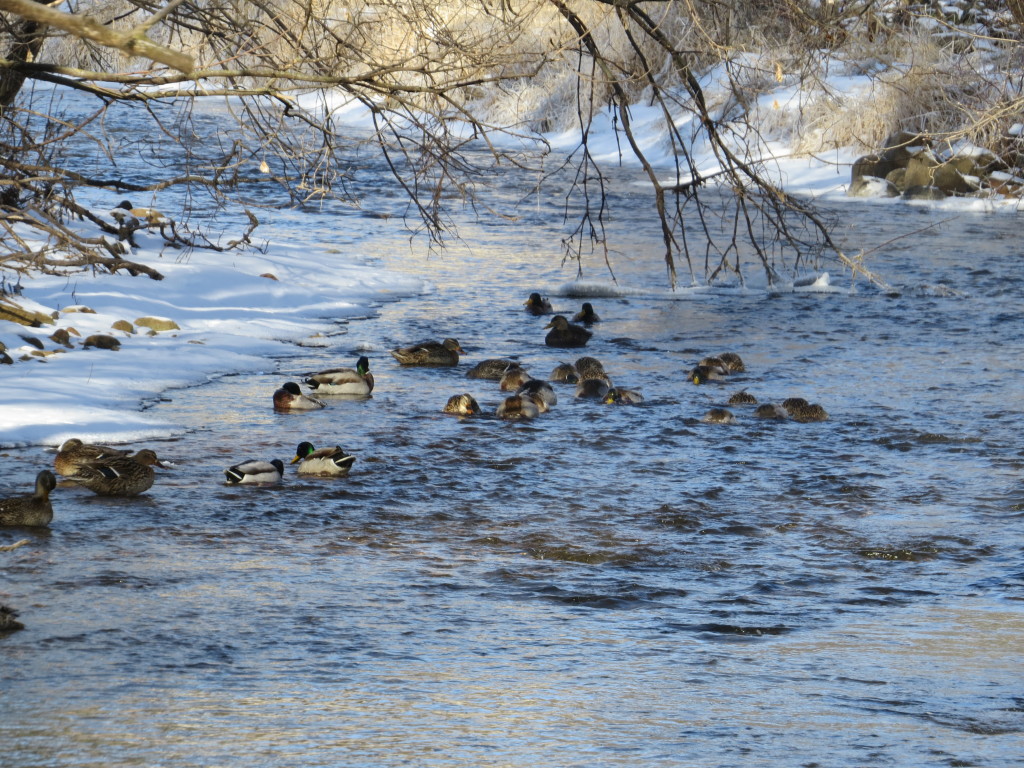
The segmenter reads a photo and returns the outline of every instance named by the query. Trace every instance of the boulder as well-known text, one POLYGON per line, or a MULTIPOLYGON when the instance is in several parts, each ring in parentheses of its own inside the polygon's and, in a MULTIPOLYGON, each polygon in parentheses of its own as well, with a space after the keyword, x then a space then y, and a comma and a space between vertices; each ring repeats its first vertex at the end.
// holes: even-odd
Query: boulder
POLYGON ((173 330, 180 330, 179 324, 170 319, 147 316, 136 319, 135 324, 141 327, 145 327, 157 332, 173 330))
POLYGON ((871 197, 897 197, 900 193, 896 186, 891 182, 885 179, 872 176, 864 176, 860 178, 855 179, 848 190, 848 196, 868 198, 871 197))

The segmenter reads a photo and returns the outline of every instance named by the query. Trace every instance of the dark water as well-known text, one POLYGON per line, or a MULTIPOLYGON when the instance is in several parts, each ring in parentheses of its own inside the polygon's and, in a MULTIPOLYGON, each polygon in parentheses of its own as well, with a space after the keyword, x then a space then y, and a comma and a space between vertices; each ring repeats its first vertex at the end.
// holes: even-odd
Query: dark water
MULTIPOLYGON (((14 766, 337 766, 342 765, 1019 766, 1024 725, 1024 497, 1020 435, 1024 339, 1018 218, 970 214, 879 253, 873 263, 901 292, 893 298, 832 271, 836 293, 769 293, 755 288, 667 294, 654 231, 621 218, 615 286, 597 263, 584 271, 602 321, 585 353, 601 358, 614 382, 643 391, 644 405, 616 407, 575 400, 564 384, 553 412, 523 424, 443 415, 449 395, 469 390, 490 415, 501 398, 495 382, 468 381, 464 370, 484 357, 515 356, 537 377, 583 353, 545 348, 541 320, 524 315, 521 303, 532 289, 555 294, 575 273, 557 262, 556 205, 549 200, 513 224, 464 223, 465 244, 427 258, 375 221, 349 217, 334 244, 430 280, 432 291, 340 328, 329 349, 299 350, 271 375, 231 377, 201 388, 169 392, 160 413, 190 427, 180 439, 151 445, 175 465, 146 496, 130 500, 101 499, 78 489, 58 489, 54 526, 2 560, 0 598, 20 609, 28 629, 0 639, 0 764, 14 766), (222 468, 248 457, 289 459, 303 439, 342 446, 359 457, 349 479, 288 479, 278 488, 226 488, 222 468), (378 386, 371 400, 333 399, 324 411, 294 415, 271 413, 268 395, 283 381, 314 369, 351 364, 360 352, 369 355, 378 386), (737 407, 738 425, 702 424, 703 413, 743 387, 765 402, 802 395, 830 412, 825 423, 763 422, 737 407), (400 369, 385 351, 402 343, 455 335, 468 353, 459 369, 400 369), (693 386, 683 375, 702 355, 739 352, 749 371, 723 384, 693 386)), ((845 209, 854 251, 950 216, 895 205, 845 209)), ((326 233, 339 219, 314 212, 299 220, 280 213, 279 226, 326 233)), ((50 459, 37 448, 7 456, 15 471, 50 459)), ((552 295, 556 308, 574 313, 583 299, 552 295)))

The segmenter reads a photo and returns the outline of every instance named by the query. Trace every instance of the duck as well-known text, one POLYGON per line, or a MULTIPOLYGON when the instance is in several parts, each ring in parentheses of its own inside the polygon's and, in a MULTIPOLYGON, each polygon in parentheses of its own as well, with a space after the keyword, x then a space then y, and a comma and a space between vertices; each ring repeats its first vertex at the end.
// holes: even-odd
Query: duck
POLYGON ((549 409, 557 404, 557 396, 554 390, 548 382, 538 379, 531 379, 523 383, 515 392, 516 395, 528 396, 536 402, 541 413, 547 412, 549 409))
POLYGON ((731 395, 728 401, 727 405, 756 405, 758 402, 756 397, 744 389, 731 395))
POLYGON ((577 385, 575 393, 575 398, 600 399, 605 398, 611 388, 605 379, 582 379, 577 385))
POLYGON ((528 396, 513 395, 504 399, 499 405, 496 410, 496 415, 500 418, 510 420, 535 418, 540 412, 536 403, 528 396))
POLYGON ((584 302, 582 305, 581 310, 575 314, 572 318, 574 322, 578 322, 588 326, 601 320, 594 310, 593 305, 589 302, 584 302))
POLYGON ((318 399, 308 396, 302 393, 297 382, 288 382, 273 393, 273 405, 275 410, 284 411, 314 410, 324 408, 326 403, 318 399))
POLYGON ((128 199, 122 201, 114 208, 110 212, 111 217, 120 224, 128 224, 134 222, 143 224, 147 226, 166 226, 172 221, 157 209, 145 207, 135 207, 128 199))
POLYGON ((809 407, 810 403, 805 398, 799 397, 790 397, 782 401, 782 407, 788 411, 792 411, 801 408, 809 407))
POLYGON ((551 303, 547 298, 543 298, 538 292, 534 292, 529 295, 527 300, 524 304, 527 312, 534 315, 540 315, 551 314, 553 310, 551 303))
POLYGON ((311 375, 305 382, 316 394, 337 395, 350 395, 369 396, 374 388, 374 378, 369 369, 369 361, 366 356, 362 356, 357 359, 356 368, 338 368, 328 369, 311 375))
POLYGON ((36 477, 34 494, 0 499, 0 526, 46 527, 53 519, 53 511, 49 496, 50 492, 56 487, 56 478, 50 470, 41 470, 36 477))
POLYGON ((348 475, 353 463, 356 459, 355 455, 346 454, 339 445, 332 448, 324 448, 317 450, 309 441, 303 441, 298 444, 295 457, 291 460, 291 464, 299 463, 296 474, 339 477, 348 475))
POLYGON ((69 438, 60 445, 54 461, 54 469, 61 476, 74 475, 82 464, 129 455, 129 451, 96 444, 88 444, 77 438, 69 438))
POLYGON ((736 417, 728 410, 723 408, 713 408, 706 412, 702 419, 704 423, 725 424, 736 424, 736 417))
POLYGON ((230 467, 224 471, 227 483, 231 485, 242 484, 276 484, 282 479, 284 472, 284 464, 279 458, 268 461, 260 460, 248 460, 230 467))
POLYGON ((474 397, 468 393, 464 393, 450 397, 443 409, 443 413, 449 413, 461 415, 479 415, 481 411, 480 407, 474 397))
POLYGON ((507 370, 500 380, 499 387, 500 391, 510 391, 514 392, 524 384, 532 379, 529 373, 518 365, 507 370))
POLYGON ((102 496, 119 496, 126 497, 138 495, 151 488, 155 480, 154 466, 167 468, 158 458, 155 452, 149 449, 143 449, 130 456, 122 456, 81 465, 75 473, 67 478, 102 496))
POLYGON ((500 380, 509 368, 519 366, 519 363, 511 359, 500 358, 496 359, 486 359, 478 363, 467 371, 466 377, 472 379, 495 380, 500 380))
POLYGON ((459 362, 459 354, 466 354, 456 339, 452 338, 445 338, 442 342, 430 341, 391 350, 391 354, 400 364, 410 366, 456 366, 459 362))
POLYGON ((644 398, 642 394, 634 390, 630 390, 617 387, 613 387, 608 389, 601 401, 606 404, 639 404, 644 402, 644 398))
POLYGON ((829 418, 828 414, 822 406, 816 403, 787 408, 786 409, 793 420, 803 423, 818 422, 825 421, 829 418))
POLYGON ((572 384, 577 383, 580 379, 579 374, 574 365, 562 362, 554 368, 549 376, 549 381, 562 382, 572 384))
POLYGON ((718 357, 729 372, 745 372, 745 366, 742 360, 738 354, 730 352, 726 352, 719 355, 718 357))
POLYGON ((769 419, 780 420, 788 417, 787 411, 780 405, 773 403, 766 403, 758 406, 754 412, 755 417, 763 419, 769 419))
POLYGON ((695 384, 700 385, 704 384, 710 381, 719 381, 727 378, 727 374, 724 368, 699 364, 692 369, 687 374, 687 378, 695 384))
POLYGON ((580 380, 596 379, 605 381, 610 388, 612 382, 606 373, 603 365, 597 358, 587 356, 576 359, 574 366, 580 380))
POLYGON ((24 625, 17 620, 18 614, 16 610, 4 605, 0 604, 0 634, 4 634, 24 629, 24 625))
POLYGON ((550 329, 545 338, 545 344, 552 347, 565 348, 584 347, 592 335, 590 331, 579 325, 572 324, 562 315, 555 315, 543 329, 550 329))

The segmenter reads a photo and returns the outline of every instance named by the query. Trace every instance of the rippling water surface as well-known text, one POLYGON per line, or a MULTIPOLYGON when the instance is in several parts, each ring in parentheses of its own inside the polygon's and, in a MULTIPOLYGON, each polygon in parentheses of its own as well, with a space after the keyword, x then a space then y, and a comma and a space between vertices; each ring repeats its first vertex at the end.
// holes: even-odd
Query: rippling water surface
MULTIPOLYGON (((756 288, 668 295, 655 232, 621 214, 615 285, 596 263, 583 273, 602 321, 584 352, 544 347, 543 319, 525 315, 521 303, 532 289, 551 294, 557 309, 575 313, 583 298, 556 294, 576 273, 556 260, 561 208, 553 198, 512 224, 464 223, 465 244, 425 258, 379 220, 325 213, 279 214, 278 227, 428 278, 433 290, 338 328, 329 345, 269 363, 266 375, 228 378, 168 395, 156 408, 191 431, 154 448, 175 466, 138 500, 102 499, 80 489, 58 489, 54 526, 2 560, 2 597, 20 609, 28 629, 0 639, 0 763, 13 766, 660 765, 713 766, 1020 766, 1024 700, 1020 663, 1024 630, 1021 269, 1018 218, 969 214, 881 250, 873 263, 900 291, 888 296, 833 272, 837 292, 769 292, 756 288), (515 356, 537 377, 585 352, 602 360, 614 382, 643 391, 645 404, 619 407, 574 400, 571 388, 559 384, 557 407, 529 424, 441 414, 448 396, 469 390, 490 415, 501 398, 496 382, 466 380, 467 367, 486 357, 515 356), (227 488, 221 469, 246 457, 289 459, 304 438, 359 455, 349 479, 288 479, 276 488, 227 488), (280 383, 317 369, 350 364, 367 353, 378 385, 370 400, 333 399, 324 411, 285 416, 269 410, 269 395, 280 383), (738 406, 735 426, 704 424, 700 416, 744 387, 765 402, 800 395, 828 409, 825 423, 764 422, 738 406), (458 369, 401 369, 386 352, 395 345, 444 336, 457 337, 468 352, 458 369), (682 375, 701 355, 739 352, 749 370, 725 383, 694 386, 682 375)), ((869 247, 950 216, 895 204, 846 208, 848 248, 869 247)), ((52 458, 37 449, 6 455, 16 471, 52 458)))

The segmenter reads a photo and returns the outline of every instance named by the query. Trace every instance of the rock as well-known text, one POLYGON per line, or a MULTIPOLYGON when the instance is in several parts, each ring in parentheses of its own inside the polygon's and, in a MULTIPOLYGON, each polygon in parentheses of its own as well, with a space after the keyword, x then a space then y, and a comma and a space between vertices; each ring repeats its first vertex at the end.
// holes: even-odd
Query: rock
POLYGON ((83 348, 95 347, 101 349, 111 350, 115 351, 119 349, 121 344, 119 340, 112 336, 105 334, 94 334, 86 338, 83 344, 83 348))
POLYGON ((857 180, 866 177, 875 177, 883 179, 898 166, 891 160, 884 160, 878 155, 866 155, 856 160, 853 164, 851 172, 851 188, 856 184, 857 180))
POLYGON ((135 330, 134 326, 128 321, 122 319, 116 321, 111 325, 112 329, 134 334, 135 330))
POLYGON ((946 163, 933 168, 933 185, 950 194, 968 195, 977 192, 980 186, 977 176, 966 177, 953 163, 946 163))
POLYGON ((277 277, 273 274, 271 273, 263 273, 258 276, 269 279, 276 281, 279 281, 277 277))
POLYGON ((904 190, 915 187, 930 186, 934 184, 934 169, 941 164, 932 152, 926 150, 911 158, 906 167, 903 186, 904 190))
POLYGON ((58 328, 49 338, 54 342, 68 348, 72 347, 69 330, 64 328, 58 328))
POLYGON ((147 316, 136 319, 135 324, 141 327, 145 327, 157 332, 173 330, 180 330, 179 324, 170 319, 147 316))
POLYGON ((907 167, 911 158, 917 155, 922 147, 930 147, 930 139, 924 135, 911 133, 906 131, 896 131, 888 136, 883 143, 883 150, 879 159, 892 162, 895 167, 907 167))
POLYGON ((38 338, 33 336, 27 335, 20 335, 20 337, 25 343, 34 347, 39 350, 43 350, 44 346, 43 342, 38 338))
POLYGON ((0 364, 9 365, 13 364, 13 359, 4 351, 0 353, 0 364))
POLYGON ((893 184, 898 191, 905 189, 905 182, 906 168, 898 168, 886 176, 886 180, 893 184))
POLYGON ((63 309, 63 313, 76 313, 95 314, 95 310, 92 309, 83 305, 76 305, 74 306, 70 306, 63 309))
POLYGON ((40 327, 45 324, 53 324, 53 319, 46 313, 28 310, 16 305, 0 302, 0 320, 6 320, 30 327, 40 327))

